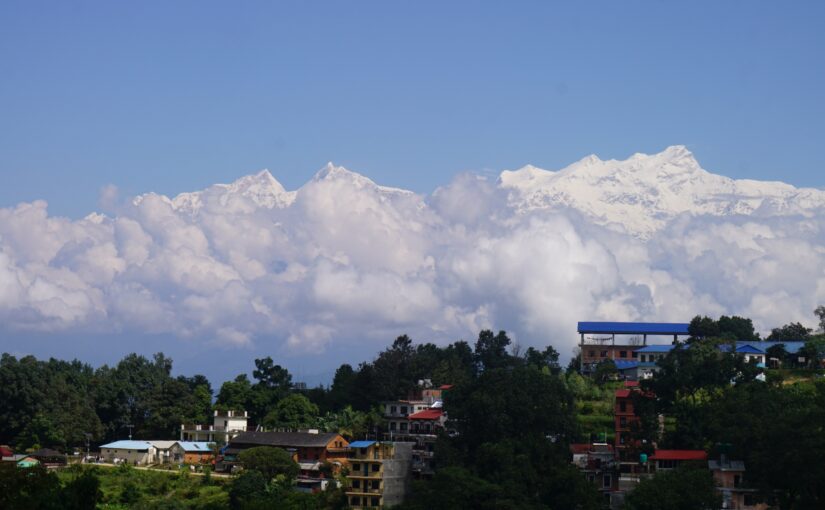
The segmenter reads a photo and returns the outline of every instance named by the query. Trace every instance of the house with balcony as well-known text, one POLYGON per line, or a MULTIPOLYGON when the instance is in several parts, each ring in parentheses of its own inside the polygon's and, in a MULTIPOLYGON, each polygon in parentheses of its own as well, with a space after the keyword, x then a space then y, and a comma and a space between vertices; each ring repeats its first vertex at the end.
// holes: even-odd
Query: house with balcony
POLYGON ((240 433, 256 429, 248 425, 248 413, 245 411, 219 411, 215 410, 213 416, 213 420, 212 424, 181 424, 180 429, 180 441, 216 443, 223 446, 240 433))
POLYGON ((413 443, 407 442, 356 441, 349 444, 349 471, 347 478, 345 491, 349 508, 356 510, 390 507, 401 504, 409 492, 412 478, 412 459, 413 443))
POLYGON ((447 416, 443 409, 443 394, 450 389, 453 385, 443 385, 435 387, 427 380, 421 380, 417 389, 409 395, 407 399, 383 402, 384 412, 387 428, 384 438, 389 441, 413 442, 413 477, 418 478, 430 478, 433 473, 433 462, 434 448, 438 432, 444 428, 447 420, 447 416))
POLYGON ((569 445, 572 456, 572 463, 581 471, 588 481, 595 485, 597 489, 603 496, 607 505, 614 509, 620 507, 624 500, 624 494, 619 492, 619 478, 620 474, 619 465, 614 447, 607 443, 578 443, 569 445))
POLYGON ((656 472, 672 470, 677 468, 684 464, 691 463, 706 463, 708 456, 704 450, 664 450, 656 449, 653 454, 649 459, 653 466, 656 472))
POLYGON ((719 460, 708 460, 708 467, 712 474, 718 490, 723 496, 722 510, 766 510, 770 507, 763 503, 757 503, 755 499, 755 490, 746 487, 744 480, 746 468, 743 461, 731 460, 722 454, 719 460))

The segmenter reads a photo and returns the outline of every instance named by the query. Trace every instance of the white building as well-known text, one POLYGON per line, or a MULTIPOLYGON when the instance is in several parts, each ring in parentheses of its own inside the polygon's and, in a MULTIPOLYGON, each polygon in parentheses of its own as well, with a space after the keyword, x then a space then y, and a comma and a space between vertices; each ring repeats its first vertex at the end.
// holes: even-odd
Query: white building
POLYGON ((229 411, 225 412, 215 411, 213 417, 213 423, 209 425, 189 424, 181 424, 180 441, 203 442, 212 442, 220 444, 225 444, 242 432, 248 431, 248 415, 246 411, 241 412, 233 411, 229 411))
POLYGON ((105 444, 100 447, 101 460, 111 463, 126 463, 134 465, 145 465, 155 463, 156 448, 148 441, 130 440, 122 440, 111 443, 105 444))

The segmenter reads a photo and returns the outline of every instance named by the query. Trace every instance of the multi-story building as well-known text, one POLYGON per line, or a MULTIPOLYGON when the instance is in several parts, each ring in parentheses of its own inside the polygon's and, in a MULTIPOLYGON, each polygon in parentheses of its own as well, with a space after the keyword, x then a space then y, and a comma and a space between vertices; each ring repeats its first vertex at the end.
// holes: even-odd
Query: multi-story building
POLYGON ((349 507, 356 510, 361 509, 391 507, 402 503, 409 491, 412 477, 412 459, 413 443, 405 442, 356 441, 349 444, 349 471, 347 475, 346 496, 349 507))
POLYGON ((229 411, 223 412, 215 410, 213 417, 213 423, 208 425, 194 424, 181 424, 180 441, 201 442, 207 442, 221 444, 225 444, 242 432, 246 432, 254 429, 248 425, 248 415, 246 411, 229 411))
POLYGON ((578 467, 589 481, 595 485, 604 498, 606 503, 613 508, 620 508, 624 495, 619 493, 619 466, 613 446, 606 443, 585 443, 583 444, 571 444, 570 449, 573 456, 573 464, 578 467))
POLYGON ((721 492, 723 499, 722 509, 729 510, 765 510, 769 507, 763 503, 755 503, 755 490, 745 487, 744 483, 745 466, 743 461, 729 460, 723 454, 719 460, 708 460, 708 467, 711 471, 717 486, 717 490, 721 492))
POLYGON ((578 332, 580 336, 581 373, 591 373, 598 364, 605 360, 611 360, 619 365, 634 366, 638 358, 637 350, 647 345, 648 336, 663 336, 672 337, 675 342, 681 336, 688 337, 688 323, 647 323, 625 322, 578 322, 578 332), (620 337, 617 345, 617 336, 620 337))
POLYGON ((412 455, 413 459, 413 473, 416 478, 427 478, 433 474, 433 461, 434 447, 438 431, 444 428, 447 418, 446 414, 442 408, 442 399, 445 391, 450 389, 452 385, 442 385, 434 389, 428 380, 420 382, 418 389, 408 399, 384 402, 384 417, 387 423, 387 432, 384 438, 390 441, 401 441, 414 443, 412 455))

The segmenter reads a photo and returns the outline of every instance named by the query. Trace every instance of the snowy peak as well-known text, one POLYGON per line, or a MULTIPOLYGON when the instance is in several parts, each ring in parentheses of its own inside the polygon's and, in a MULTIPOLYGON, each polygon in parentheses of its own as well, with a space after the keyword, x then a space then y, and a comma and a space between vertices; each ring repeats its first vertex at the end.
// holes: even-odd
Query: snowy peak
POLYGON ((397 195, 412 195, 414 192, 397 188, 381 186, 376 183, 364 175, 349 170, 342 166, 337 166, 329 162, 317 172, 308 184, 313 185, 328 183, 332 183, 339 185, 350 186, 360 190, 369 190, 376 191, 382 194, 397 195))
POLYGON ((571 208, 582 212, 597 223, 644 238, 650 236, 679 214, 711 215, 760 214, 806 214, 813 208, 825 208, 825 192, 813 189, 801 190, 783 183, 770 183, 754 181, 739 181, 705 171, 685 145, 676 145, 652 155, 638 153, 625 160, 603 160, 591 155, 557 172, 546 171, 529 166, 513 172, 502 172, 498 184, 508 191, 510 205, 521 213, 539 209, 571 208))

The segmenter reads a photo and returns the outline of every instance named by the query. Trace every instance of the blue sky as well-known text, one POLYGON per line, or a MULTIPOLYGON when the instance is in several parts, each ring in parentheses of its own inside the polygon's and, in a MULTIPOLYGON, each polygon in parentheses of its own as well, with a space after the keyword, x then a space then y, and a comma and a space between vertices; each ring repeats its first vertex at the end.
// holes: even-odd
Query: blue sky
POLYGON ((653 153, 673 144, 686 144, 706 169, 738 178, 782 180, 801 186, 825 187, 825 69, 823 65, 825 2, 245 2, 65 2, 13 1, 0 3, 0 207, 46 198, 52 213, 76 218, 96 209, 100 187, 114 183, 125 196, 153 190, 169 195, 227 181, 266 167, 288 188, 298 187, 329 159, 367 175, 380 183, 428 193, 460 171, 496 172, 530 163, 553 170, 593 152, 604 158, 623 158, 636 151, 653 153))

